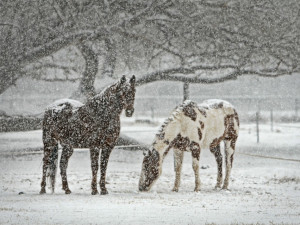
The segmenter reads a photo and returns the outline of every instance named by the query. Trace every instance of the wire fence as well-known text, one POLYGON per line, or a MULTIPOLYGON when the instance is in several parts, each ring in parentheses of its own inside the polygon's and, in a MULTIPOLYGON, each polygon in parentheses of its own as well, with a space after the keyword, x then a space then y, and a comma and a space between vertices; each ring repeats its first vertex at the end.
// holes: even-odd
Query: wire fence
MULTIPOLYGON (((260 121, 271 121, 294 122, 298 120, 300 121, 298 113, 299 109, 299 101, 300 97, 291 98, 289 97, 280 97, 262 96, 258 97, 246 96, 218 96, 219 98, 227 101, 234 105, 240 115, 241 121, 245 121, 256 122, 256 113, 259 112, 260 121)), ((144 96, 136 98, 135 107, 136 108, 135 113, 136 117, 147 117, 151 119, 155 119, 155 117, 165 117, 178 105, 182 103, 182 96, 162 96, 158 97, 150 96, 144 96)), ((200 103, 207 99, 211 99, 213 96, 203 96, 199 97, 195 96, 191 96, 191 100, 200 103)))
MULTIPOLYGON (((270 111, 273 111, 274 120, 279 116, 292 117, 290 116, 298 117, 299 113, 300 97, 298 96, 291 97, 287 96, 190 96, 190 99, 199 103, 207 99, 216 98, 225 100, 233 104, 241 115, 251 112, 261 112, 261 116, 265 117, 265 113, 270 114, 270 111)), ((19 114, 34 115, 43 113, 45 107, 53 102, 57 99, 52 96, 43 97, 35 96, 7 96, 4 98, 0 98, 1 103, 0 110, 7 112, 7 114, 19 114)), ((135 107, 135 114, 138 116, 159 117, 168 115, 172 109, 174 109, 177 105, 181 104, 183 100, 183 96, 158 96, 136 96, 135 107)))
MULTIPOLYGON (((283 122, 287 123, 296 122, 300 122, 299 111, 299 97, 290 98, 292 97, 272 96, 258 96, 260 97, 247 96, 191 96, 191 100, 195 101, 199 103, 215 97, 226 100, 234 105, 239 115, 241 122, 255 123, 257 127, 257 133, 259 134, 259 125, 262 123, 270 123, 271 129, 273 132, 273 124, 283 122)), ((134 117, 136 122, 145 123, 151 123, 158 120, 160 118, 166 118, 169 114, 177 105, 181 104, 183 99, 182 96, 137 96, 135 103, 135 112, 134 117)), ((21 110, 26 115, 34 115, 41 119, 46 106, 56 100, 49 96, 41 98, 36 97, 30 97, 12 96, 1 100, 1 110, 9 112, 17 112, 21 110)), ((24 123, 27 121, 27 117, 16 117, 12 119, 1 117, 0 123, 1 127, 0 132, 21 130, 18 126, 25 126, 24 123), (15 124, 16 126, 10 128, 11 124, 15 124)), ((31 129, 36 129, 37 126, 30 128, 33 123, 39 125, 39 121, 35 121, 35 123, 30 122, 30 126, 26 126, 31 129)), ((32 117, 30 121, 35 120, 32 117)), ((259 143, 259 135, 257 137, 259 143)))

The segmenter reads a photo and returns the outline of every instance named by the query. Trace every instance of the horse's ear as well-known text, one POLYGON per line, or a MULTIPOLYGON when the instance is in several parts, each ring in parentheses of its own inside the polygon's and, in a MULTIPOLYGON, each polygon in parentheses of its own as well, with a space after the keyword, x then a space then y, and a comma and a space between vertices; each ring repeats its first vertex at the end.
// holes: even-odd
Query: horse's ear
POLYGON ((126 78, 125 75, 123 75, 120 81, 121 81, 121 84, 124 84, 126 82, 126 78))
POLYGON ((150 156, 151 154, 151 150, 149 149, 145 150, 143 150, 143 155, 146 156, 150 156))
POLYGON ((147 150, 144 149, 143 151, 143 155, 146 156, 147 154, 147 150))
POLYGON ((136 75, 133 75, 130 80, 130 83, 133 84, 134 84, 136 79, 135 76, 136 75))

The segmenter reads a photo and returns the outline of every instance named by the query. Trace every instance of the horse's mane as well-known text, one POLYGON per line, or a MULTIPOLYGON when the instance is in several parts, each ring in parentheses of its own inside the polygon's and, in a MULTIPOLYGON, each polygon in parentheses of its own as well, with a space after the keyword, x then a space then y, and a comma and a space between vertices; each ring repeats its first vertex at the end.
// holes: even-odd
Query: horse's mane
POLYGON ((164 122, 161 126, 158 132, 156 133, 155 138, 160 137, 162 137, 162 135, 164 132, 166 127, 178 117, 182 112, 184 108, 191 105, 192 106, 196 106, 198 105, 194 102, 190 100, 187 100, 185 101, 174 109, 171 114, 164 122))
POLYGON ((97 94, 88 101, 89 102, 97 101, 101 101, 105 100, 108 96, 106 95, 110 92, 114 92, 112 91, 116 90, 118 83, 119 85, 119 80, 118 82, 116 82, 105 88, 99 93, 97 94))

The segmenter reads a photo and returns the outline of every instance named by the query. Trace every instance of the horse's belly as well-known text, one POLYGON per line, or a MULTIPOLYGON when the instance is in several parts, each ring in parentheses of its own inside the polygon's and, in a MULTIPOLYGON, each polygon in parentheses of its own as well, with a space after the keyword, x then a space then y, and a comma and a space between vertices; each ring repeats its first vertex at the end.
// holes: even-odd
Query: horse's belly
POLYGON ((211 143, 216 139, 222 138, 224 134, 225 129, 224 118, 224 113, 221 111, 216 111, 212 114, 207 116, 207 121, 206 119, 205 127, 203 131, 203 139, 201 142, 201 148, 204 149, 209 149, 211 143))

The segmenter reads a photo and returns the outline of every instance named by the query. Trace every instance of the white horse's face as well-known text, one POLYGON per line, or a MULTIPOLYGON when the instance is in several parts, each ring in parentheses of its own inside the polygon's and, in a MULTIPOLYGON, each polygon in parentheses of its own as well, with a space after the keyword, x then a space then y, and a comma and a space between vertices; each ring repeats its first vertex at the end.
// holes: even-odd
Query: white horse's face
POLYGON ((159 153, 155 150, 154 149, 151 151, 149 150, 147 154, 145 156, 143 160, 142 169, 140 178, 139 183, 139 190, 142 191, 149 191, 154 183, 158 179, 161 172, 160 167, 160 158, 159 153))

